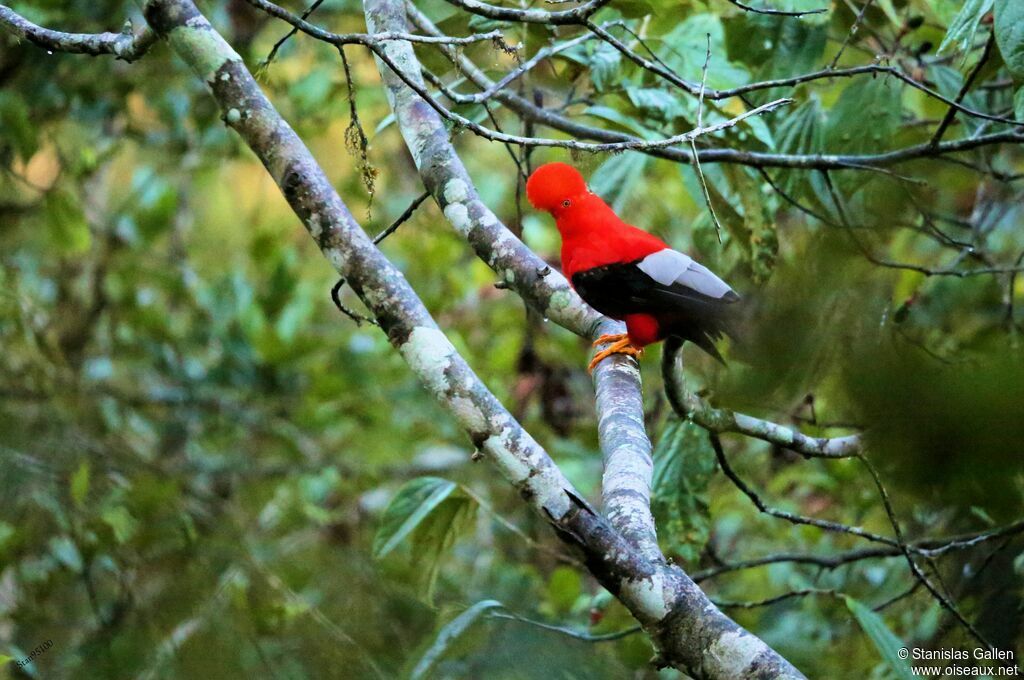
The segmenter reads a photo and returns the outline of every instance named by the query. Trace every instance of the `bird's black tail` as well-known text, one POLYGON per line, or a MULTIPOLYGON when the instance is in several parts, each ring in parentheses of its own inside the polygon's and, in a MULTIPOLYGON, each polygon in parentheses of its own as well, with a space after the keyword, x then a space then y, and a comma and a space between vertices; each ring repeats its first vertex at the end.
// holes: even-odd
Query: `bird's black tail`
MULTIPOLYGON (((670 405, 679 418, 684 420, 688 418, 689 411, 685 404, 683 388, 680 382, 681 377, 679 373, 677 359, 684 343, 684 339, 673 335, 664 340, 662 350, 662 361, 661 366, 665 392, 670 405)), ((714 345, 710 346, 714 349, 714 345)))

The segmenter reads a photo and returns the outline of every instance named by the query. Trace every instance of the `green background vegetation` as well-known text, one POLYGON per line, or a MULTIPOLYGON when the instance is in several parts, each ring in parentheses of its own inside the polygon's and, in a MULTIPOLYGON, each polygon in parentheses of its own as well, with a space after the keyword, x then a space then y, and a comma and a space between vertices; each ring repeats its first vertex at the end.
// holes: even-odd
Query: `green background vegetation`
MULTIPOLYGON (((563 547, 488 465, 471 463, 469 441, 421 388, 378 330, 342 317, 328 298, 335 277, 254 157, 222 123, 212 98, 164 44, 136 63, 43 52, 2 33, 0 53, 0 652, 18 659, 49 638, 55 645, 26 669, 1 668, 9 677, 392 677, 412 672, 447 623, 472 604, 495 599, 520 616, 593 634, 632 626, 625 610, 561 557, 563 547)), ((773 182, 826 222, 793 207, 752 167, 706 164, 704 169, 724 233, 720 244, 692 169, 636 153, 571 157, 561 150, 537 150, 531 161, 572 160, 623 217, 700 258, 752 300, 750 331, 727 351, 727 369, 686 348, 689 384, 709 389, 716 403, 823 434, 843 433, 824 424, 863 427, 908 537, 942 536, 1000 526, 1021 517, 1024 382, 1018 302, 1024 282, 1009 275, 933 276, 876 262, 909 263, 936 270, 1019 266, 1023 247, 1019 147, 1006 143, 959 156, 977 168, 928 158, 881 172, 832 172, 848 221, 845 226, 820 172, 768 169, 773 182)), ((597 498, 601 469, 585 341, 526 313, 428 201, 382 247, 409 279, 461 353, 581 488, 597 498)), ((422 190, 366 50, 347 47, 375 179, 372 197, 344 140, 350 105, 336 49, 298 36, 260 74, 267 93, 312 149, 368 233, 384 229, 422 190)), ((856 538, 762 516, 718 471, 704 435, 668 419, 653 348, 643 360, 649 429, 656 444, 656 508, 663 547, 690 571, 777 552, 832 555, 867 545, 856 538)), ((698 82, 710 33, 709 87, 723 88, 816 70, 830 63, 862 3, 833 2, 829 14, 790 19, 750 15, 723 1, 622 0, 597 17, 626 20, 680 75, 698 82)), ((794 104, 715 137, 713 145, 779 153, 873 153, 927 141, 947 106, 890 78, 867 75, 754 93, 752 104, 792 95, 794 104)), ((443 645, 429 677, 546 678, 653 677, 650 646, 640 634, 597 644, 481 610, 462 633, 443 645)), ((956 95, 992 31, 991 1, 880 0, 868 9, 839 66, 871 63, 877 54, 950 98, 956 95)), ((693 128, 697 102, 644 72, 598 41, 589 41, 532 71, 524 85, 582 120, 654 139, 693 128)), ((772 506, 887 533, 891 530, 871 480, 858 462, 809 460, 742 437, 725 437, 730 461, 772 506)), ((893 677, 894 672, 842 598, 825 593, 729 612, 813 678, 893 677)), ((997 648, 1020 650, 1022 543, 1012 535, 935 561, 944 589, 997 648)), ((717 601, 751 602, 799 589, 827 589, 876 607, 914 584, 903 559, 889 557, 828 569, 790 561, 722 575, 702 584, 717 601)), ((505 147, 462 132, 454 139, 485 202, 543 256, 557 265, 557 233, 516 191, 516 169, 505 147)), ((921 588, 882 611, 885 626, 913 646, 972 648, 977 645, 921 588)), ((286 29, 239 2, 207 1, 202 7, 254 71, 286 29)), ((137 16, 132 2, 14 2, 13 8, 43 25, 75 31, 116 30, 120 17, 137 16)), ((1007 35, 963 103, 1012 117, 1024 38, 1007 35)), ((419 5, 450 35, 486 30, 493 26, 434 0, 419 5)), ((365 31, 359 3, 327 0, 314 19, 338 31, 365 31)), ((523 42, 525 56, 579 29, 504 26, 509 42, 523 42)), ((946 140, 1011 129, 959 115, 946 140)), ((465 53, 499 75, 513 60, 485 43, 465 53)), ((438 52, 418 47, 425 66, 457 82, 457 74, 438 52)), ((734 98, 704 111, 710 122, 742 111, 734 98)), ((509 131, 522 132, 516 118, 498 107, 495 115, 509 131)), ((808 10, 819 0, 782 0, 773 7, 808 10)), ((489 124, 480 106, 459 111, 489 124)))

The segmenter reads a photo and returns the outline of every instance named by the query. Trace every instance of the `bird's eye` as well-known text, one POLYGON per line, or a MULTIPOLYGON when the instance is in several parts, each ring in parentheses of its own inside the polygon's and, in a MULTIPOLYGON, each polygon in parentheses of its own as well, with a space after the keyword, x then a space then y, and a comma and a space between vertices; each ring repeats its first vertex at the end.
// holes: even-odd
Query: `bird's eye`
POLYGON ((567 199, 562 202, 562 206, 567 208, 571 206, 571 201, 567 199))

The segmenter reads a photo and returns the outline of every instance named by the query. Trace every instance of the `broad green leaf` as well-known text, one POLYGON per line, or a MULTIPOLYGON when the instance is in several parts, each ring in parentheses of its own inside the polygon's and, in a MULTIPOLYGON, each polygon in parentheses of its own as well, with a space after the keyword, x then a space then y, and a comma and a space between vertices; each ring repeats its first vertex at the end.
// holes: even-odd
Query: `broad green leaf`
POLYGON ((57 249, 67 255, 80 254, 89 250, 91 243, 91 235, 82 206, 78 197, 66 189, 59 188, 48 192, 45 203, 45 216, 48 224, 50 237, 57 249))
POLYGON ((444 479, 432 477, 422 477, 408 482, 396 495, 386 510, 374 541, 374 555, 379 558, 384 557, 407 538, 411 541, 411 551, 419 567, 420 588, 430 600, 433 588, 438 573, 442 554, 453 545, 460 533, 467 527, 476 505, 465 493, 459 492, 456 484, 444 479))
POLYGON ((411 680, 418 680, 422 678, 430 677, 430 673, 434 666, 441 660, 452 644, 462 636, 475 622, 489 611, 495 609, 503 608, 504 604, 495 600, 483 600, 473 605, 457 616, 440 629, 435 640, 419 660, 410 675, 411 680))
POLYGON ((1008 69, 1015 78, 1024 80, 1024 3, 1020 0, 995 0, 995 19, 994 28, 998 46, 1008 69))
POLYGON ((908 661, 900 658, 898 653, 900 648, 906 647, 903 641, 893 633, 880 616, 862 603, 852 597, 846 596, 845 601, 848 608, 881 655, 883 659, 901 680, 912 680, 913 676, 908 661))
POLYGON ((590 188, 609 203, 616 212, 622 212, 629 200, 637 194, 635 187, 642 176, 652 157, 638 152, 625 152, 610 157, 594 172, 590 179, 590 188))
POLYGON ((661 121, 669 122, 677 118, 685 116, 686 111, 683 105, 676 96, 665 90, 651 87, 626 87, 626 93, 633 105, 649 118, 661 121))
POLYGON ((116 540, 119 544, 123 544, 132 538, 137 530, 138 522, 124 506, 117 505, 106 509, 101 513, 101 520, 110 527, 114 534, 116 540))
POLYGON ((829 115, 828 124, 828 151, 832 153, 863 154, 875 153, 888 149, 900 120, 903 86, 894 79, 883 77, 857 79, 844 89, 829 115))
POLYGON ((454 482, 440 478, 430 477, 420 477, 405 484, 394 497, 385 512, 374 540, 373 554, 377 559, 387 555, 412 533, 430 513, 456 490, 457 486, 454 482))
POLYGON ((50 539, 49 544, 50 552, 56 560, 69 569, 76 573, 80 573, 83 567, 83 563, 81 555, 76 545, 69 536, 58 536, 50 539))
MULTIPOLYGON (((904 86, 892 77, 861 78, 847 86, 832 109, 828 113, 828 120, 824 153, 857 156, 876 154, 889 151, 900 122, 901 102, 904 86)), ((872 177, 862 172, 838 173, 835 181, 842 195, 851 196, 872 177)), ((831 207, 831 201, 826 198, 827 193, 817 192, 821 204, 831 207)), ((816 173, 810 177, 812 186, 818 186, 814 180, 821 181, 820 174, 816 173)))
POLYGON ((597 46, 591 48, 588 59, 589 73, 592 82, 596 90, 603 91, 610 85, 616 84, 620 72, 621 58, 621 53, 611 45, 603 41, 589 44, 597 46))
MULTIPOLYGON (((903 84, 891 77, 873 77, 856 80, 845 88, 829 113, 824 152, 835 154, 846 154, 855 156, 877 154, 891 149, 900 121, 903 84)), ((841 196, 851 197, 873 178, 866 172, 847 172, 835 174, 834 182, 841 196)), ((820 173, 813 173, 810 177, 811 186, 815 188, 818 202, 830 211, 835 208, 820 173)))
MULTIPOLYGON (((955 99, 964 83, 964 76, 956 69, 945 65, 938 64, 929 66, 929 71, 936 85, 936 89, 947 98, 955 99)), ((962 102, 965 106, 978 110, 983 110, 987 108, 980 95, 975 91, 969 91, 962 102)), ((967 115, 960 115, 959 120, 972 131, 977 129, 983 121, 967 115)))
POLYGON ((652 506, 665 549, 690 562, 697 560, 709 536, 709 515, 707 488, 716 467, 715 457, 705 432, 693 422, 683 422, 673 418, 664 431, 654 450, 653 495, 652 506))
POLYGON ((743 121, 742 125, 749 127, 753 135, 757 139, 770 150, 775 150, 775 140, 769 127, 762 117, 758 116, 748 118, 743 121))
MULTIPOLYGON (((779 79, 814 71, 820 67, 827 41, 827 25, 817 24, 804 19, 797 21, 785 18, 758 14, 744 13, 744 15, 729 21, 726 28, 730 58, 748 65, 758 81, 779 79)), ((791 96, 792 90, 774 88, 760 92, 750 93, 751 101, 761 104, 781 96, 791 96)))
POLYGON ((710 36, 711 57, 708 65, 706 82, 709 88, 725 89, 739 86, 750 82, 750 75, 746 68, 730 61, 726 47, 723 24, 717 15, 704 13, 690 16, 664 38, 663 47, 659 52, 665 62, 676 72, 693 83, 700 83, 708 51, 708 37, 710 36))
POLYGON ((90 485, 90 468, 88 460, 83 460, 72 476, 70 483, 70 492, 72 500, 77 507, 82 508, 87 497, 90 485))
POLYGON ((877 4, 881 8, 883 12, 893 25, 898 27, 902 25, 902 23, 893 5, 892 0, 877 0, 877 4))
POLYGON ((945 50, 955 44, 958 50, 964 50, 970 47, 981 21, 985 14, 992 10, 994 0, 966 0, 962 8, 950 23, 945 36, 937 52, 941 54, 945 50))
POLYGON ((1014 98, 1014 105, 1015 119, 1019 121, 1024 121, 1024 86, 1020 86, 1016 91, 1014 98))
MULTIPOLYGON (((775 129, 776 149, 778 153, 792 155, 807 155, 822 152, 825 118, 818 100, 812 97, 795 109, 784 114, 781 122, 775 129)), ((808 181, 809 172, 798 170, 782 169, 771 174, 787 194, 801 195, 811 193, 808 181)))
POLYGON ((651 140, 658 139, 660 135, 656 132, 640 124, 634 116, 627 115, 615 109, 605 106, 589 106, 583 113, 586 115, 593 116, 616 124, 644 139, 651 140))

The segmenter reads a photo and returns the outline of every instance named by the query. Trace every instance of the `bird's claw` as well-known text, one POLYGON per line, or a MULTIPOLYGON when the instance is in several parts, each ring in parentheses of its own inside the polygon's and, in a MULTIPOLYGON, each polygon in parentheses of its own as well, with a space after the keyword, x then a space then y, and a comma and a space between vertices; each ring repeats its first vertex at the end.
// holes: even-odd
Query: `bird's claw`
POLYGON ((638 348, 632 345, 625 334, 622 338, 614 342, 607 348, 597 353, 591 361, 588 367, 588 373, 592 373, 596 366, 602 361, 612 355, 617 354, 624 354, 635 358, 639 356, 643 353, 643 348, 638 348))
POLYGON ((617 343, 628 337, 628 333, 621 333, 617 334, 603 334, 591 344, 594 347, 601 345, 617 343))

